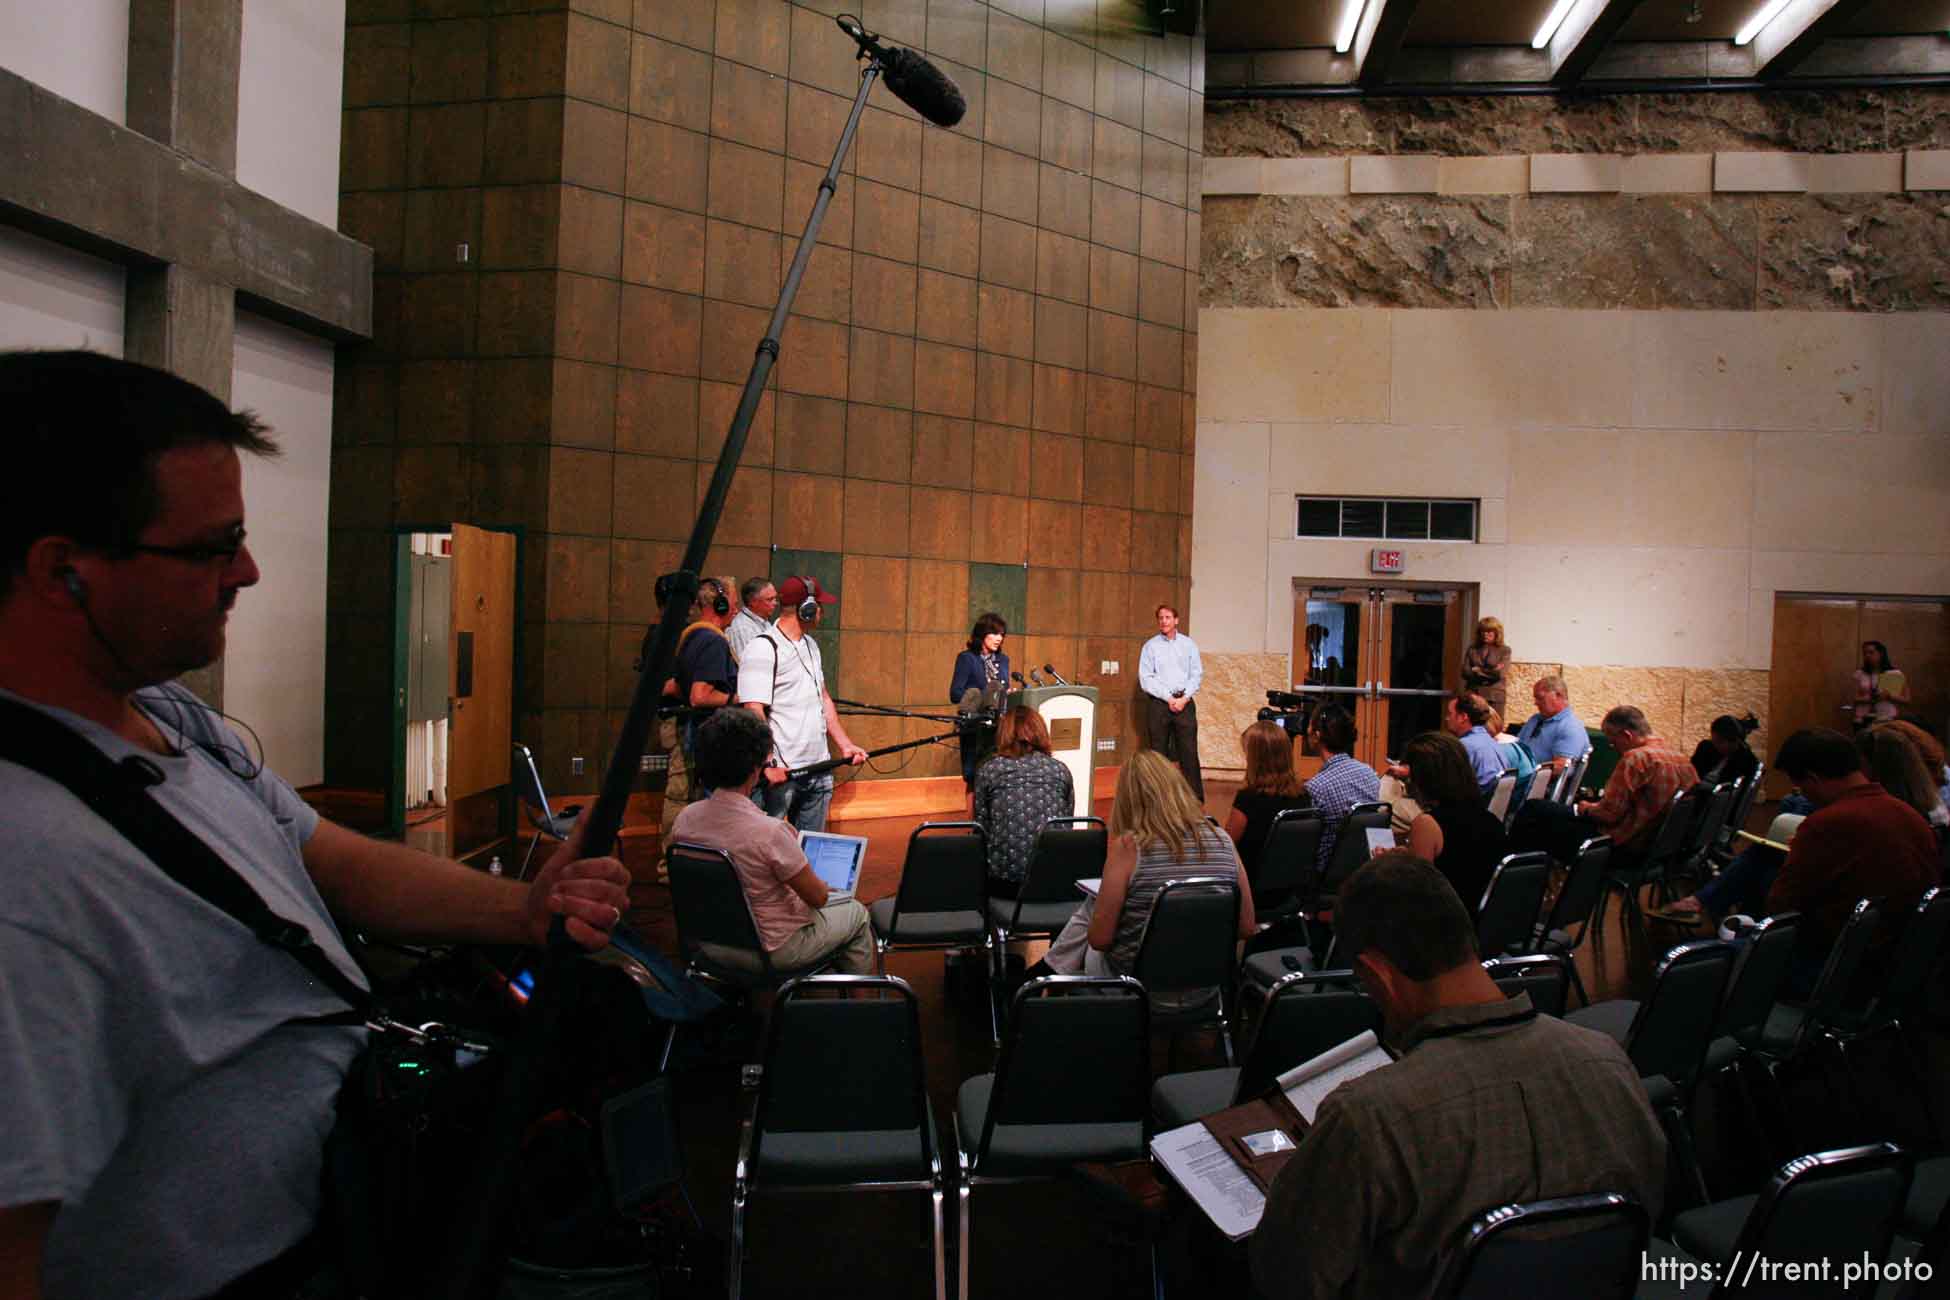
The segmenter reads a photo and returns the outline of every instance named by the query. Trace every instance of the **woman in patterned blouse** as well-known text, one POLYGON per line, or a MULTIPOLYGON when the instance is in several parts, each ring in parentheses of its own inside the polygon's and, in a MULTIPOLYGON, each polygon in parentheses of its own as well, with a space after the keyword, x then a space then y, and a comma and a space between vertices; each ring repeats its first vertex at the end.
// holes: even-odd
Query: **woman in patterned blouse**
POLYGON ((996 733, 996 755, 981 766, 974 781, 975 819, 985 830, 989 857, 989 889, 992 896, 1017 897, 1037 834, 1049 819, 1074 816, 1074 784, 1070 770, 1052 756, 1050 737, 1042 717, 1033 710, 1019 705, 1001 716, 996 733))

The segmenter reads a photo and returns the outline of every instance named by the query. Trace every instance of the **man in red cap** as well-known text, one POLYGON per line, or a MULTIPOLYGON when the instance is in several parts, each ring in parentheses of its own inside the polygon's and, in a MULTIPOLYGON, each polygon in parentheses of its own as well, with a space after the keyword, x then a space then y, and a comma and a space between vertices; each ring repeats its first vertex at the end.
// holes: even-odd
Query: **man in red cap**
POLYGON ((778 584, 779 614, 773 627, 752 637, 740 658, 737 698, 769 722, 774 738, 774 765, 768 765, 755 797, 768 814, 786 819, 799 830, 823 830, 834 784, 830 773, 788 779, 785 772, 827 760, 827 738, 854 765, 865 763, 868 754, 848 737, 826 689, 819 645, 809 633, 820 621, 823 606, 836 602, 837 597, 823 589, 813 576, 791 576, 778 584))

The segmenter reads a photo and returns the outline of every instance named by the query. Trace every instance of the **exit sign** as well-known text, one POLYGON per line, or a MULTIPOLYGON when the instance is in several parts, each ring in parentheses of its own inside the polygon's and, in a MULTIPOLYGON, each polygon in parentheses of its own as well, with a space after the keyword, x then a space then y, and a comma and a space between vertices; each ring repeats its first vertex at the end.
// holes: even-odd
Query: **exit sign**
POLYGON ((1399 574, 1405 572, 1405 561, 1404 552, 1398 549, 1386 549, 1376 548, 1371 551, 1371 572, 1378 574, 1399 574))

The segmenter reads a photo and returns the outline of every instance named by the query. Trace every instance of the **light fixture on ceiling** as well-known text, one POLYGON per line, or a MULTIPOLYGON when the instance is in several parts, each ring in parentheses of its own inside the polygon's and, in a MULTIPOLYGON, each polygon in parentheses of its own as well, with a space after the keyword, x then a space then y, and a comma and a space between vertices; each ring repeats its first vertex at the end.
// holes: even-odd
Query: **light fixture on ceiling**
POLYGON ((1787 7, 1789 0, 1767 0, 1766 4, 1739 30, 1734 39, 1735 46, 1746 46, 1787 7))
POLYGON ((1534 36, 1532 42, 1533 49, 1542 49, 1547 47, 1551 40, 1577 3, 1577 0, 1558 0, 1534 36))
POLYGON ((1366 7, 1366 0, 1345 0, 1345 6, 1335 39, 1335 49, 1337 54, 1347 54, 1352 47, 1362 16, 1366 7))

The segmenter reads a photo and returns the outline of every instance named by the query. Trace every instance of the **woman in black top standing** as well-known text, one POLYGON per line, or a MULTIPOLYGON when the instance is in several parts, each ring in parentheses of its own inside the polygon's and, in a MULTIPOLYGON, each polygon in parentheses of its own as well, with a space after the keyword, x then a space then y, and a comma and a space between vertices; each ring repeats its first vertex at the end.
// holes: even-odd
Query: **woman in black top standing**
MULTIPOLYGON (((1007 692, 1010 679, 1010 660, 1000 651, 1007 632, 1006 622, 995 612, 986 612, 979 616, 971 630, 966 649, 957 655, 948 700, 958 705, 969 689, 999 695, 1007 692)), ((973 792, 976 771, 994 748, 993 734, 977 733, 963 735, 961 741, 961 759, 965 790, 973 792)))
POLYGON ((1407 743, 1402 761, 1408 770, 1408 792, 1425 810, 1410 823, 1406 848, 1416 856, 1431 863, 1448 879, 1474 919, 1495 867, 1507 851, 1504 823, 1486 809, 1470 760, 1460 741, 1448 732, 1422 732, 1407 743))
POLYGON ((1241 738, 1246 764, 1245 778, 1235 797, 1224 828, 1237 847, 1241 863, 1249 881, 1256 885, 1263 849, 1274 817, 1283 810, 1311 807, 1311 801, 1294 770, 1291 738, 1284 728, 1272 721, 1259 721, 1246 728, 1241 738))

